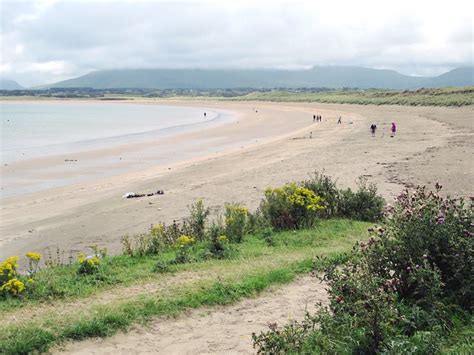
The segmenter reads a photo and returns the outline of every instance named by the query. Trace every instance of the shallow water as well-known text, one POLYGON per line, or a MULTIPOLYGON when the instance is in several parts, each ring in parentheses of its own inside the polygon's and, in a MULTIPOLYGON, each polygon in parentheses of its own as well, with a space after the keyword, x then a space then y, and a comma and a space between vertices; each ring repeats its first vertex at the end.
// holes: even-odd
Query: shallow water
POLYGON ((196 126, 225 119, 220 112, 207 110, 205 118, 202 109, 187 107, 114 103, 91 103, 51 102, 37 103, 27 102, 23 103, 0 103, 1 129, 1 147, 0 160, 4 163, 10 163, 15 161, 66 153, 90 150, 128 143, 133 143, 170 134, 180 133, 191 129, 196 126))
POLYGON ((21 103, 0 103, 1 129, 1 151, 0 198, 10 197, 91 180, 178 161, 195 157, 218 148, 226 148, 227 142, 208 142, 201 138, 177 144, 172 138, 178 134, 210 127, 232 121, 234 117, 233 113, 216 109, 126 103, 54 102, 23 102, 21 103), (77 153, 100 150, 104 153, 77 160, 77 153), (39 159, 50 157, 56 159, 53 165, 38 164, 39 159), (127 146, 118 153, 107 149, 127 146), (57 160, 55 156, 63 156, 62 160, 57 160))

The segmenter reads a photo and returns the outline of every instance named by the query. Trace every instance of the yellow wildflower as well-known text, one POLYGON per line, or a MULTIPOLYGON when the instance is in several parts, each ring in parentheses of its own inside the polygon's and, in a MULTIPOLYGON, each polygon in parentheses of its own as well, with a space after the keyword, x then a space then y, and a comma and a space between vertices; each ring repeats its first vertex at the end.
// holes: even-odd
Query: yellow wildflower
POLYGON ((218 239, 220 242, 227 243, 229 241, 226 235, 222 235, 218 237, 218 239))
POLYGON ((5 262, 0 263, 0 280, 5 278, 9 279, 13 278, 16 274, 16 270, 18 266, 17 262, 19 258, 18 256, 12 256, 8 258, 4 261, 5 262))
POLYGON ((27 252, 26 255, 29 259, 33 261, 38 262, 41 260, 42 255, 40 253, 32 252, 27 252))
POLYGON ((22 293, 26 290, 24 283, 16 278, 12 278, 1 286, 0 289, 0 293, 6 293, 11 295, 16 296, 22 293))
POLYGON ((184 235, 181 235, 178 239, 177 237, 176 244, 180 247, 185 247, 190 245, 194 243, 195 241, 196 240, 192 237, 184 235))

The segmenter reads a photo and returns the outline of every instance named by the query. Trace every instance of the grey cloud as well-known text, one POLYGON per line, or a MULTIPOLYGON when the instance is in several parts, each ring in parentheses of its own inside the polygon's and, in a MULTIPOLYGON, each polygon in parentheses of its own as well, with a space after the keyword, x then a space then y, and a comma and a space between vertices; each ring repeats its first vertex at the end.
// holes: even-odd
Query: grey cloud
POLYGON ((23 84, 29 85, 55 81, 82 74, 95 69, 171 67, 211 68, 236 67, 266 67, 293 68, 332 64, 338 65, 359 65, 388 68, 416 74, 435 73, 472 62, 472 18, 463 15, 452 27, 446 26, 450 42, 440 45, 432 45, 424 27, 431 13, 421 14, 406 10, 388 16, 382 5, 374 10, 373 19, 368 15, 360 19, 335 15, 337 8, 329 10, 311 2, 275 2, 264 4, 246 2, 242 4, 223 2, 137 2, 93 2, 61 1, 50 6, 29 2, 16 2, 2 1, 2 63, 10 65, 10 70, 0 75, 17 79, 23 84), (38 67, 45 68, 41 73, 33 69, 38 67))

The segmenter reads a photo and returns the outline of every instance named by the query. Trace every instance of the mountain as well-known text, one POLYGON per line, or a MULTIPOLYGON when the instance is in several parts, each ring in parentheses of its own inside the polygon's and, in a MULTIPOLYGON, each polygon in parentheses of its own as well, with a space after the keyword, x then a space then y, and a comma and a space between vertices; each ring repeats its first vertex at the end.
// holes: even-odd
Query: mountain
POLYGON ((25 89, 15 81, 13 80, 4 79, 0 79, 0 90, 20 90, 25 89))
POLYGON ((370 88, 393 89, 411 89, 423 87, 454 86, 474 85, 473 75, 473 67, 459 68, 436 77, 415 77, 404 75, 392 70, 383 70, 349 66, 319 66, 304 70, 248 69, 130 69, 95 71, 80 77, 44 86, 44 88, 56 88, 87 87, 99 89, 124 88, 175 89, 256 88, 281 88, 320 87, 337 88, 348 87, 365 89, 370 88))
POLYGON ((456 86, 472 86, 474 82, 474 67, 460 67, 462 68, 457 68, 439 76, 427 79, 425 83, 425 87, 433 87, 456 86))

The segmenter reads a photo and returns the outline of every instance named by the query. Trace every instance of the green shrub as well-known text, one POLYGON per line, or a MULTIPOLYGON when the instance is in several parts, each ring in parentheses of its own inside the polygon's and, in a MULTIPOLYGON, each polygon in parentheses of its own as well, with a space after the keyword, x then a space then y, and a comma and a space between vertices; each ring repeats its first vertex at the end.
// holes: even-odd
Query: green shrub
POLYGON ((368 184, 366 179, 361 178, 358 185, 358 189, 355 193, 351 189, 341 190, 339 194, 338 211, 338 216, 363 221, 371 221, 373 222, 381 220, 383 216, 384 200, 381 196, 377 194, 377 187, 373 184, 368 184))
POLYGON ((263 239, 268 246, 275 246, 274 233, 273 229, 271 228, 266 228, 262 230, 261 235, 263 239))
POLYGON ((340 192, 338 188, 335 180, 328 176, 316 171, 308 180, 303 181, 302 185, 306 188, 314 192, 318 196, 322 197, 322 206, 324 206, 324 209, 320 210, 319 213, 323 218, 328 218, 338 216, 339 205, 340 197, 340 192))
POLYGON ((315 172, 310 178, 302 183, 304 187, 312 191, 318 196, 322 197, 322 206, 325 208, 319 211, 319 215, 324 218, 339 217, 373 222, 381 220, 383 216, 384 200, 377 192, 377 187, 373 184, 369 184, 366 179, 360 177, 357 191, 353 191, 349 188, 344 190, 337 187, 336 181, 323 173, 315 172))
POLYGON ((422 299, 428 298, 427 291, 420 288, 427 286, 420 283, 419 277, 413 279, 418 268, 425 268, 429 267, 437 272, 443 285, 440 291, 445 297, 451 298, 452 302, 472 310, 474 306, 474 257, 473 218, 471 209, 465 206, 462 199, 443 198, 438 194, 441 186, 437 185, 437 192, 428 192, 425 187, 419 187, 412 193, 406 189, 397 198, 395 206, 388 209, 390 213, 387 222, 387 229, 381 233, 381 251, 373 252, 371 256, 372 263, 379 273, 383 273, 387 267, 394 272, 394 276, 400 280, 400 295, 418 302, 422 299), (387 266, 387 259, 391 261, 387 266))
POLYGON ((210 213, 210 209, 205 207, 202 198, 188 207, 190 214, 190 216, 186 219, 188 223, 190 228, 190 232, 189 234, 193 236, 197 241, 201 241, 205 239, 205 226, 207 218, 210 213))
POLYGON ((404 190, 397 199, 394 207, 388 208, 387 228, 370 228, 372 235, 368 241, 357 245, 352 252, 348 261, 342 265, 331 264, 326 268, 324 279, 328 283, 329 305, 321 308, 314 316, 308 315, 303 322, 291 324, 283 328, 273 327, 269 331, 253 337, 255 346, 263 353, 381 353, 394 354, 403 353, 426 354, 436 353, 452 327, 456 312, 462 307, 468 312, 472 312, 473 292, 473 254, 472 211, 464 206, 464 201, 440 197, 438 185, 436 192, 427 192, 424 187, 419 187, 412 193, 404 190))
POLYGON ((153 272, 158 273, 166 273, 170 271, 170 267, 169 263, 161 260, 160 260, 156 262, 153 268, 153 272))
POLYGON ((100 262, 101 264, 99 257, 95 255, 86 257, 82 252, 78 257, 79 268, 78 269, 78 274, 85 275, 89 275, 97 273, 99 270, 100 262))
POLYGON ((183 235, 178 238, 177 238, 175 246, 176 250, 176 256, 174 260, 174 263, 179 264, 187 263, 192 261, 192 249, 195 242, 195 238, 185 235, 183 235))
POLYGON ((265 196, 261 203, 259 208, 263 216, 275 230, 296 229, 313 226, 317 217, 317 212, 324 208, 321 203, 321 197, 317 196, 314 192, 304 187, 298 185, 294 183, 290 183, 280 188, 269 188, 265 190, 265 196))
POLYGON ((209 258, 216 259, 224 259, 230 257, 232 251, 228 237, 224 234, 224 230, 221 226, 217 224, 213 224, 209 229, 208 255, 209 258))
POLYGON ((240 243, 243 239, 246 229, 249 214, 248 209, 244 207, 239 204, 231 203, 226 203, 225 206, 225 233, 231 242, 240 243))

